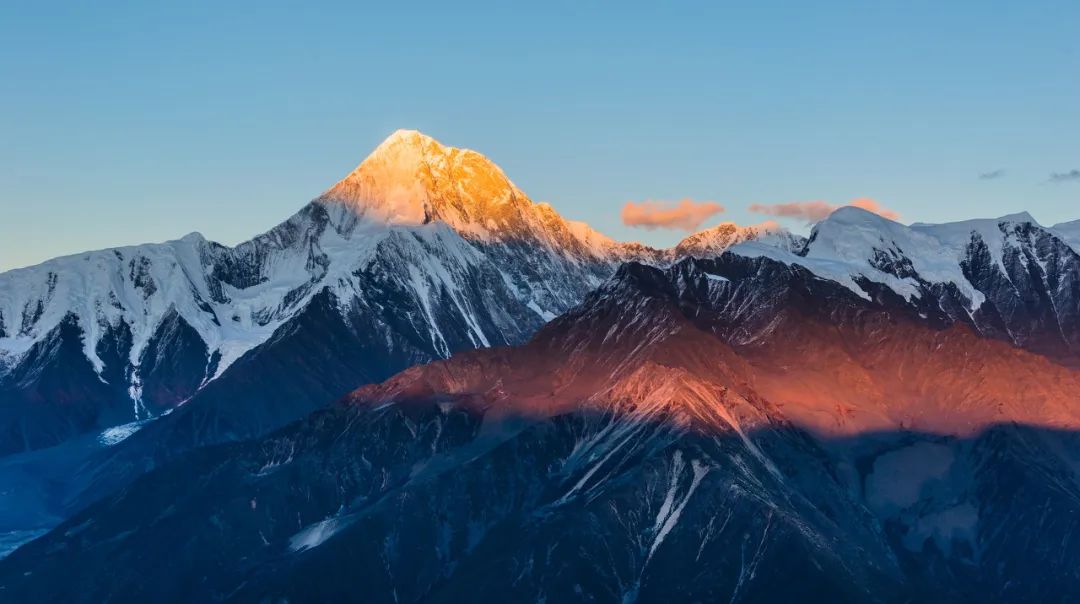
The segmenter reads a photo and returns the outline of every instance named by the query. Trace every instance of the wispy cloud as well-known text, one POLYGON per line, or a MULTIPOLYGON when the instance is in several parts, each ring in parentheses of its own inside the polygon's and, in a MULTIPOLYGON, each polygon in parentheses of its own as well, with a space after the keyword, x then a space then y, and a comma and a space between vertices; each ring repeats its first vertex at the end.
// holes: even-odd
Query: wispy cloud
POLYGON ((854 206, 874 213, 891 220, 898 220, 900 217, 899 213, 885 207, 875 200, 866 197, 858 198, 847 204, 838 205, 819 200, 773 204, 751 204, 748 209, 752 212, 779 217, 803 220, 807 223, 814 223, 822 220, 838 208, 846 206, 854 206))
POLYGON ((822 201, 793 201, 785 203, 752 203, 747 209, 756 214, 762 214, 784 218, 797 218, 810 223, 815 223, 832 213, 838 206, 822 201))
POLYGON ((1006 174, 1004 169, 996 169, 988 172, 980 173, 978 177, 981 180, 994 180, 1002 177, 1006 174))
POLYGON ((1073 169, 1066 172, 1059 172, 1051 173, 1049 178, 1050 182, 1056 183, 1075 182, 1080 182, 1080 169, 1073 169))
POLYGON ((803 202, 793 202, 773 204, 751 204, 748 208, 750 212, 785 218, 794 218, 803 220, 807 222, 817 222, 829 215, 838 206, 822 201, 807 201, 803 202))
POLYGON ((676 229, 691 231, 697 230, 704 221, 713 216, 726 211, 723 205, 713 201, 695 201, 687 198, 677 202, 648 200, 640 202, 627 202, 621 213, 622 222, 627 226, 644 228, 650 230, 661 228, 676 229))

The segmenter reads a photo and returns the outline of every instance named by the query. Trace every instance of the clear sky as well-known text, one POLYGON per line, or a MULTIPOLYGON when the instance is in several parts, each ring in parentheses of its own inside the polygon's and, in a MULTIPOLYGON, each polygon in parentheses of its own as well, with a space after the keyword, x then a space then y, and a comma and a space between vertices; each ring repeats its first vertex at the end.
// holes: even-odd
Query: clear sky
POLYGON ((298 3, 4 2, 0 10, 0 270, 94 248, 170 239, 194 230, 222 243, 235 244, 275 225, 354 167, 380 141, 397 128, 417 128, 450 145, 474 148, 494 159, 535 201, 548 201, 568 218, 584 220, 613 237, 664 245, 685 235, 677 230, 644 231, 623 226, 618 213, 626 201, 691 199, 717 201, 729 210, 713 219, 750 223, 764 219, 745 210, 749 205, 821 200, 836 204, 867 196, 900 213, 903 221, 943 221, 1029 210, 1043 225, 1080 217, 1080 178, 1050 178, 1080 168, 1080 2, 878 2, 791 2, 696 3, 566 2, 476 4, 465 2, 298 3))

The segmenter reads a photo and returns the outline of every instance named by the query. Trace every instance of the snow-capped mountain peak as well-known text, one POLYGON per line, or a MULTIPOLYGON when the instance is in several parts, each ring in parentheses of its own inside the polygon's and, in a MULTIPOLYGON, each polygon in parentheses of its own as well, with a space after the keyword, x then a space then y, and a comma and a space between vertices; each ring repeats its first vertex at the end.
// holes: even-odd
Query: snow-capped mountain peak
POLYGON ((382 143, 348 175, 320 196, 317 201, 327 204, 340 204, 352 210, 363 219, 397 225, 418 225, 440 220, 463 234, 486 238, 520 226, 525 216, 535 210, 532 203, 506 176, 498 166, 480 153, 443 145, 431 137, 413 130, 398 130, 382 143))
POLYGON ((435 222, 444 223, 464 239, 479 245, 504 244, 541 246, 574 262, 607 262, 626 259, 664 261, 671 253, 638 244, 616 242, 584 223, 567 221, 545 202, 535 203, 509 179, 497 164, 479 152, 444 145, 430 136, 414 130, 398 130, 377 147, 358 167, 314 201, 326 208, 339 231, 349 232, 360 224, 402 226, 417 226, 435 222))

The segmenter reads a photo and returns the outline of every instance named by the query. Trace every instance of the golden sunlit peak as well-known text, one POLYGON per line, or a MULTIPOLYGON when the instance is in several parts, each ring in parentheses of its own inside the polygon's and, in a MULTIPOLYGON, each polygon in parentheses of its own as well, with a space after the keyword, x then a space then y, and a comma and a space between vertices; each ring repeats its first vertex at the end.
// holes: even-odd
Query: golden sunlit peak
POLYGON ((323 194, 318 200, 344 205, 366 219, 394 224, 417 225, 439 220, 464 233, 481 236, 509 228, 522 220, 520 213, 530 205, 523 193, 517 190, 498 167, 480 153, 443 145, 431 137, 416 130, 400 129, 391 134, 353 171, 323 194))
POLYGON ((407 170, 415 170, 450 154, 454 154, 461 151, 452 147, 445 146, 435 139, 417 130, 405 129, 400 129, 395 131, 380 143, 346 179, 354 176, 366 166, 375 163, 391 163, 396 164, 407 170))
POLYGON ((401 145, 411 145, 422 146, 433 145, 442 148, 443 146, 433 138, 417 130, 409 129, 398 129, 388 136, 376 149, 377 150, 387 147, 401 145))

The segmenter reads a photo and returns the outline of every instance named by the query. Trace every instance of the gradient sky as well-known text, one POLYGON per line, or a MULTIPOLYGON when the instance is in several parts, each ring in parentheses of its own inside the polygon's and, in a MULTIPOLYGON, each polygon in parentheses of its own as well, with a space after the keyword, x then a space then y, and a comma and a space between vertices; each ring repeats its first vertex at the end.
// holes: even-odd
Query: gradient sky
POLYGON ((491 157, 536 201, 549 201, 568 218, 584 220, 613 237, 666 245, 685 235, 677 230, 635 230, 621 224, 618 211, 629 200, 716 200, 729 210, 711 221, 759 222, 747 205, 812 200, 840 203, 868 196, 901 213, 903 220, 936 222, 1028 210, 1044 225, 1080 217, 1080 179, 1053 183, 1049 175, 1080 169, 1080 2, 968 2, 540 3, 323 3, 229 3, 3 2, 0 18, 0 270, 94 248, 172 239, 194 230, 222 243, 235 244, 279 223, 353 167, 395 128, 418 128, 447 144, 473 148, 491 157), (1004 169, 997 179, 978 176, 1004 169))

